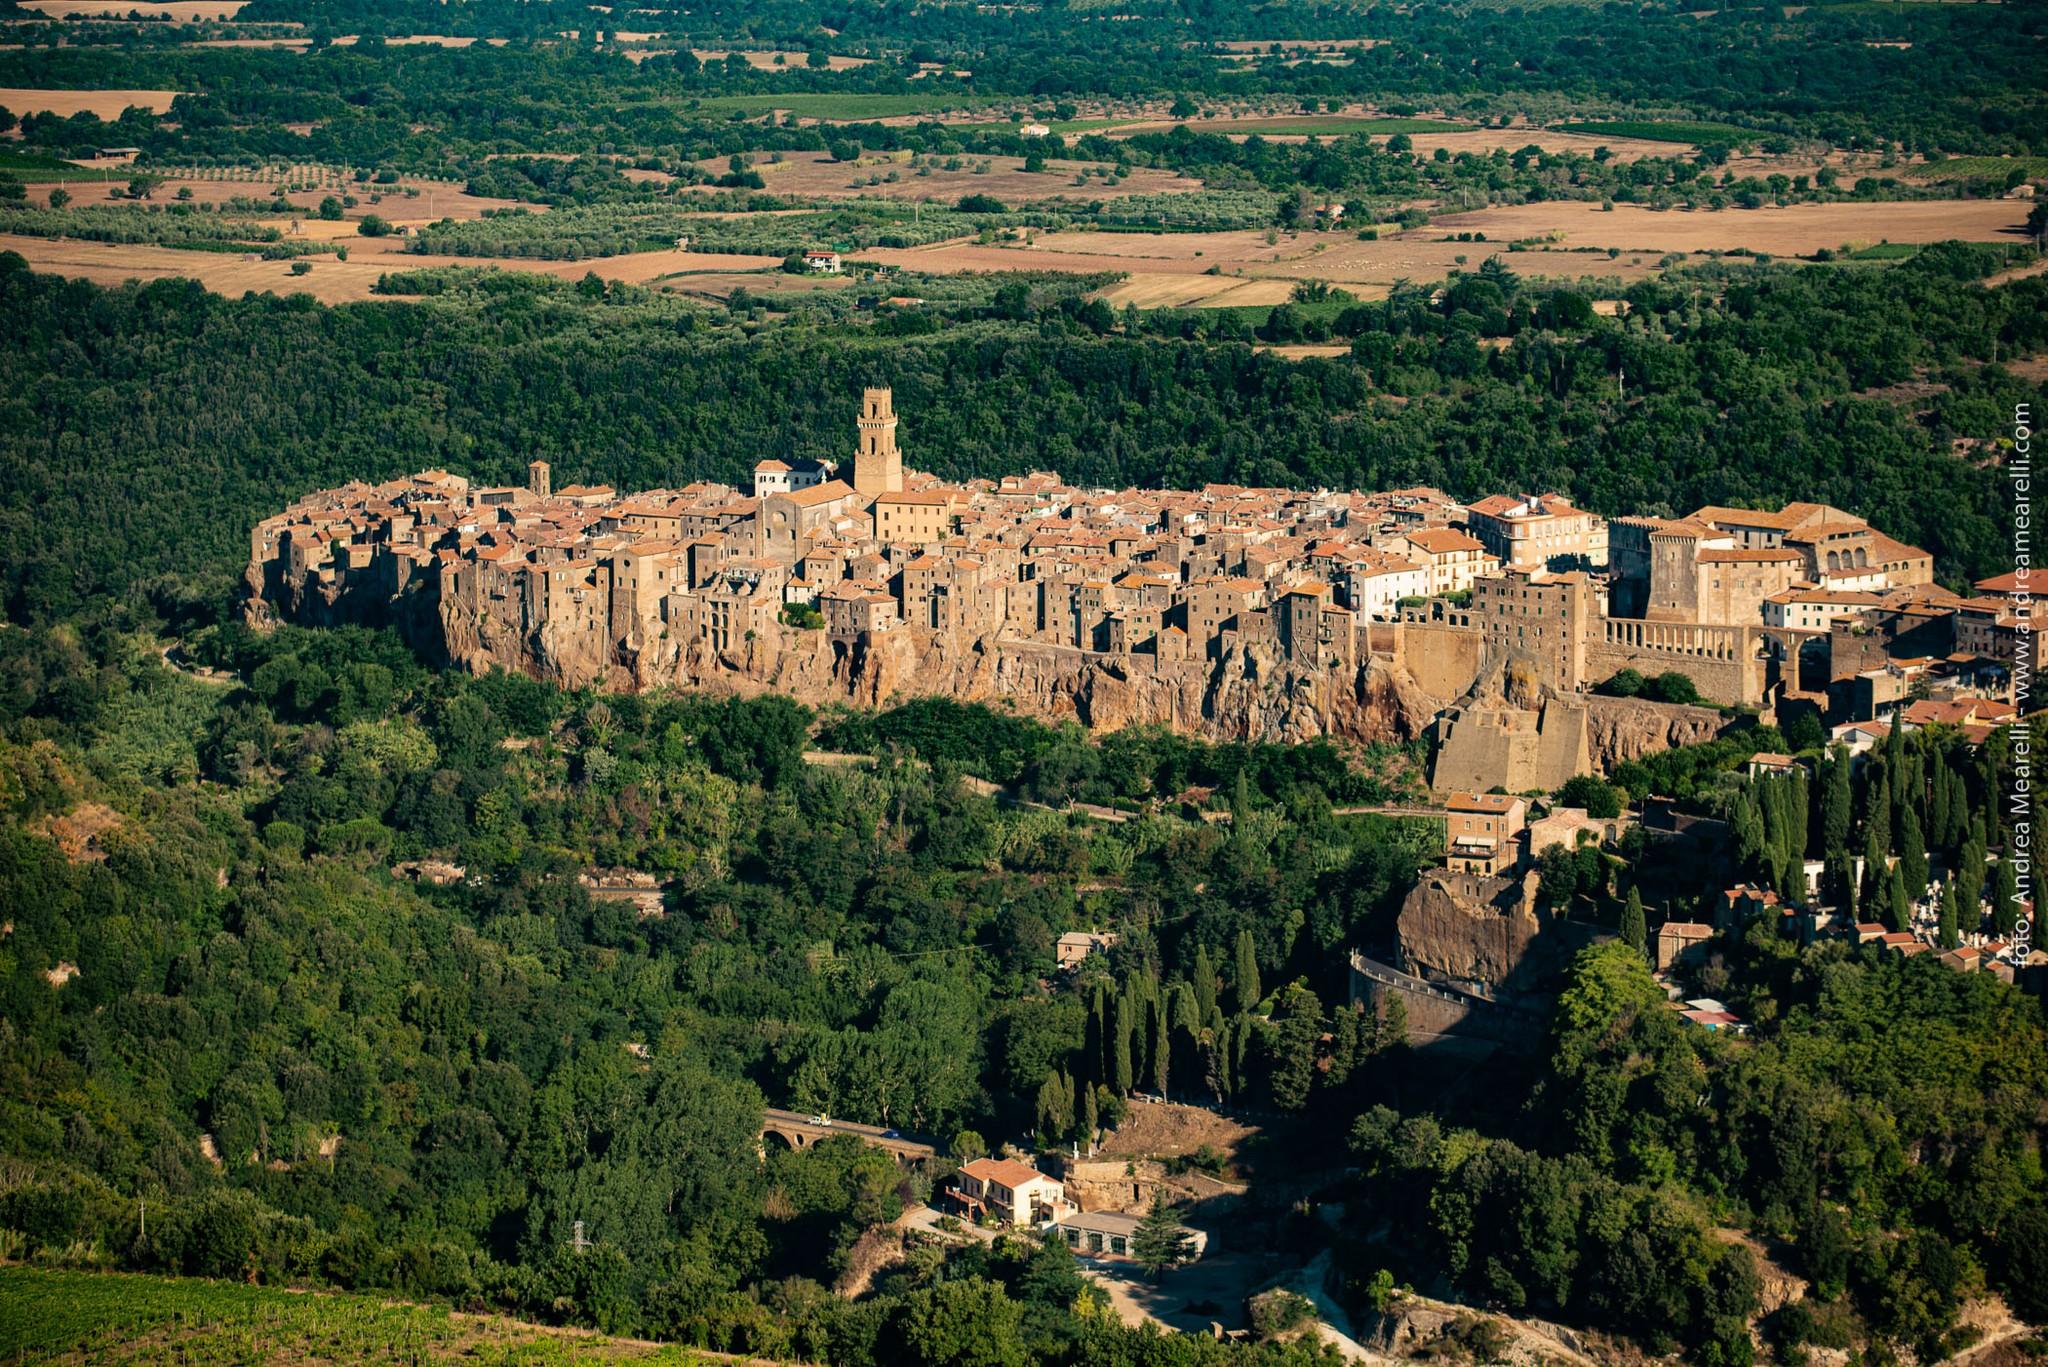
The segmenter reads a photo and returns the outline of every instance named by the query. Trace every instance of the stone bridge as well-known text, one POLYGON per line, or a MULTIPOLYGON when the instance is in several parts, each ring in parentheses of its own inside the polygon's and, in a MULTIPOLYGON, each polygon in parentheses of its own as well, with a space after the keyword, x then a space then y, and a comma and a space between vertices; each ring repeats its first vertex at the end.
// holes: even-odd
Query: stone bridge
POLYGON ((763 1111, 762 1137, 774 1136, 791 1149, 800 1151, 834 1135, 850 1135, 867 1145, 890 1153, 900 1163, 911 1165, 927 1163, 937 1155, 937 1146, 930 1141, 879 1127, 837 1120, 822 1120, 797 1112, 768 1108, 763 1111))

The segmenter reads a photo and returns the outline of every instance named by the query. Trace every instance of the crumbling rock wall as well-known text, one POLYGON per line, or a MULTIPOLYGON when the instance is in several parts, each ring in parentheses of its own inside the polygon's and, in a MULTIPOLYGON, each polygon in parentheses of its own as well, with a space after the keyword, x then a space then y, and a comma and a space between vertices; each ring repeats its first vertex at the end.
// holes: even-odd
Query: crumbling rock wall
POLYGON ((1402 904, 1397 923, 1401 969, 1416 976, 1438 980, 1497 985, 1508 981, 1540 927, 1521 882, 1441 869, 1425 871, 1402 904))
POLYGON ((1620 764, 1675 747, 1701 743, 1716 738, 1727 724, 1717 709, 1662 703, 1640 698, 1617 698, 1592 695, 1586 699, 1587 735, 1590 759, 1601 771, 1609 771, 1620 764))
POLYGON ((775 692, 811 705, 842 704, 881 709, 917 695, 1003 705, 1049 721, 1074 720, 1099 730, 1151 723, 1220 740, 1296 743, 1324 736, 1358 742, 1405 741, 1422 734, 1434 719, 1434 704, 1405 671, 1377 658, 1343 672, 1298 667, 1271 644, 1239 643, 1215 660, 1163 660, 1151 655, 1108 655, 995 636, 955 637, 910 626, 852 639, 778 625, 721 650, 680 634, 614 644, 603 631, 576 630, 568 620, 549 619, 527 632, 419 582, 390 598, 363 590, 331 592, 293 584, 265 586, 251 579, 248 617, 260 625, 274 607, 279 618, 317 625, 392 622, 423 655, 479 674, 500 667, 569 688, 591 686, 622 692, 670 685, 744 697, 775 692))

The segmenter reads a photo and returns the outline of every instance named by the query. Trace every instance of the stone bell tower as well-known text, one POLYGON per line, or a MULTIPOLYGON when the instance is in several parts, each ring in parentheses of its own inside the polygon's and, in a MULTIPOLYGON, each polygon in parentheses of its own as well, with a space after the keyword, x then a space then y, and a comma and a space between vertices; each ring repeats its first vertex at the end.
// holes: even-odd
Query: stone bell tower
POLYGON ((904 488, 902 461, 896 438, 897 418, 893 410, 892 391, 887 388, 864 389, 858 422, 859 442, 855 461, 854 488, 863 496, 873 498, 886 493, 900 492, 904 488))
POLYGON ((528 468, 529 491, 538 498, 545 499, 551 497, 551 467, 547 461, 537 459, 529 463, 528 468))

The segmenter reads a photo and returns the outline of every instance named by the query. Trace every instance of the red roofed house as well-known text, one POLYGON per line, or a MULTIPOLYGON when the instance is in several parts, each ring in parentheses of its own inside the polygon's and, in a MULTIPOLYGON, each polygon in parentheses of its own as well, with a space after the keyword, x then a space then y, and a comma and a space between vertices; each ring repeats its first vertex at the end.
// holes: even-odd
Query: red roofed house
POLYGON ((980 1158, 962 1166, 954 1179, 953 1195, 971 1216, 993 1215, 1006 1225, 1024 1227, 1040 1225, 1059 1218, 1066 1206, 1062 1184, 1028 1164, 1008 1159, 980 1158))

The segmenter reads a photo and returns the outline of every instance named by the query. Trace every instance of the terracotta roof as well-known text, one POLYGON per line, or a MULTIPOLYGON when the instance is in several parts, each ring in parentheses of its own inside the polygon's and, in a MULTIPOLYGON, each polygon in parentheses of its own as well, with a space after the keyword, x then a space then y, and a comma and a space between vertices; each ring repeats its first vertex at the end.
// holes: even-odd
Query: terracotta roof
POLYGON ((1054 1180, 1031 1165, 1013 1160, 982 1158, 963 1165, 959 1171, 982 1181, 991 1181, 1012 1190, 1036 1180, 1054 1180))

